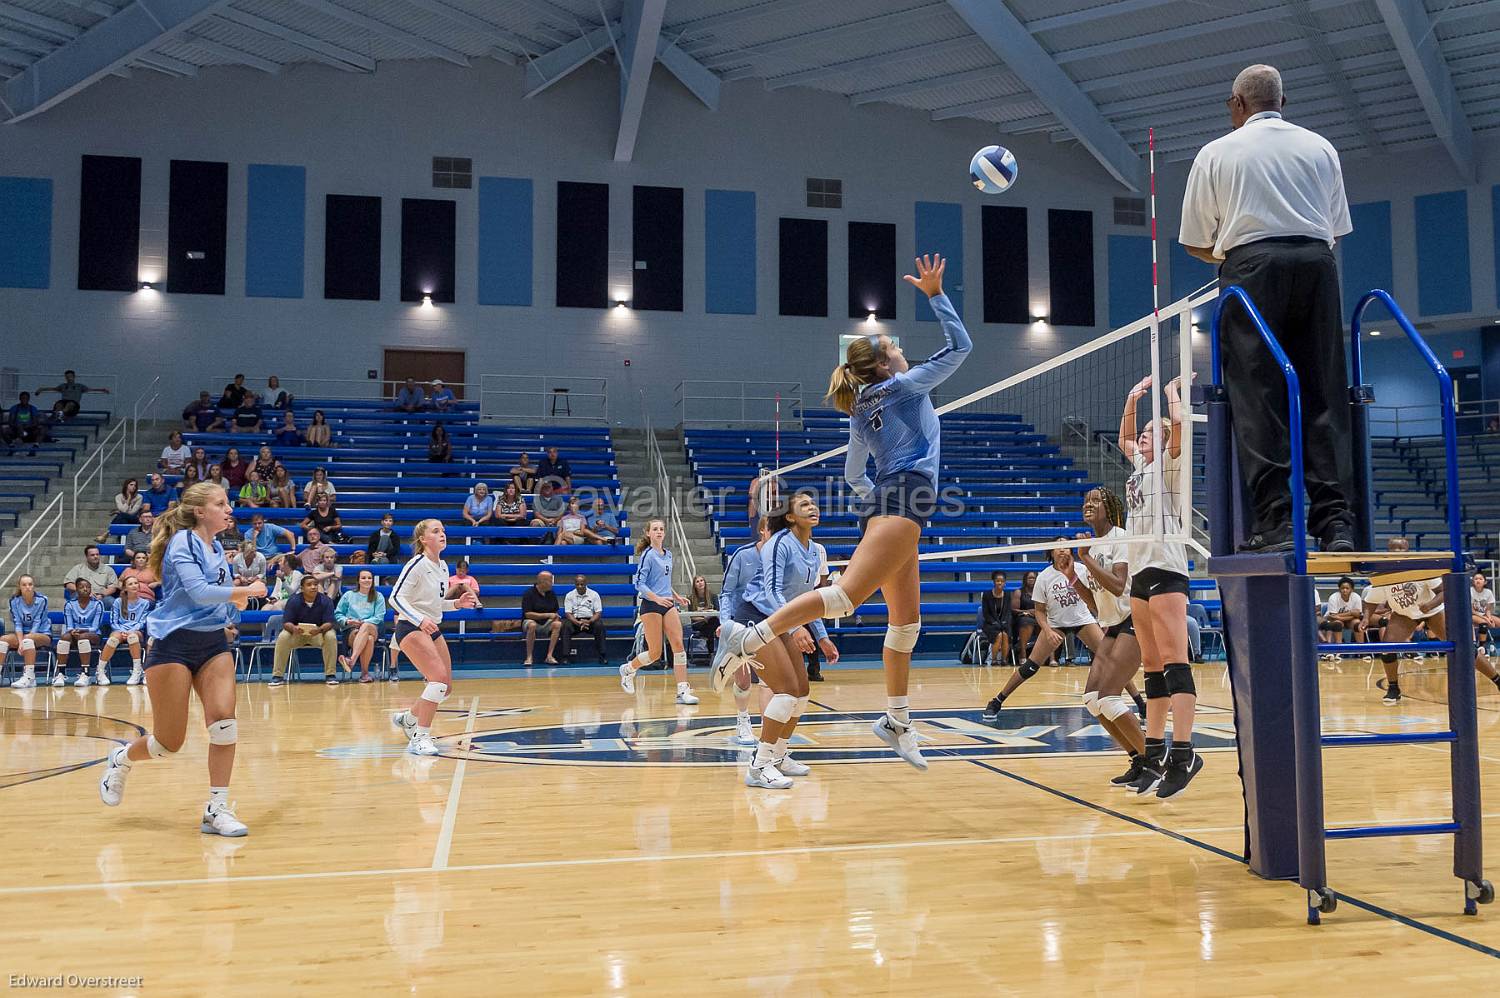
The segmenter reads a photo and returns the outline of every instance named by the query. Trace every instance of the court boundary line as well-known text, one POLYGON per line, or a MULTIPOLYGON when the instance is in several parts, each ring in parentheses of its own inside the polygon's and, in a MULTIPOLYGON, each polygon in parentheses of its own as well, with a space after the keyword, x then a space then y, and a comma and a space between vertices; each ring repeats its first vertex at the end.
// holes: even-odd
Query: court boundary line
MULTIPOLYGON (((457 761, 450 783, 447 802, 431 866, 433 870, 447 870, 452 840, 456 827, 457 814, 468 758, 467 754, 457 761)), ((465 739, 472 736, 477 717, 480 698, 476 695, 473 700, 468 713, 464 735, 465 739)))

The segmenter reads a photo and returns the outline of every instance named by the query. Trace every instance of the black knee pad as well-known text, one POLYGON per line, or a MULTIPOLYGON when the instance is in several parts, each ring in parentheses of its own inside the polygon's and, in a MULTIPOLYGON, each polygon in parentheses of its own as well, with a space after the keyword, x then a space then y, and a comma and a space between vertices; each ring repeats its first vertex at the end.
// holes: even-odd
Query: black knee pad
POLYGON ((1398 660, 1397 656, 1393 654, 1383 654, 1379 656, 1381 662, 1385 664, 1395 664, 1398 660))
POLYGON ((1146 672, 1144 682, 1144 691, 1147 699, 1161 699, 1166 698, 1170 695, 1164 673, 1156 672, 1146 672))
POLYGON ((1040 671, 1040 665, 1028 659, 1018 666, 1018 671, 1024 679, 1029 679, 1040 671))
POLYGON ((1172 663, 1166 665, 1163 673, 1164 685, 1168 695, 1185 694, 1196 695, 1196 689, 1191 666, 1185 663, 1172 663))

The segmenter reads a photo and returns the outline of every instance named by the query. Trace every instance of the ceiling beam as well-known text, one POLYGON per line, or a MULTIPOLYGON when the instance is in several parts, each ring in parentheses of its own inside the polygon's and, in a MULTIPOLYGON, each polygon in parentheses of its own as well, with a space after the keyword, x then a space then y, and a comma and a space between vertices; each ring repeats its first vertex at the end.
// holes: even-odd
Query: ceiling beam
POLYGON ((512 33, 443 0, 404 0, 407 4, 459 25, 493 44, 506 46, 510 51, 524 55, 540 51, 541 47, 531 40, 512 33))
POLYGON ((1004 3, 993 0, 948 0, 949 5, 975 32, 995 54, 1074 134, 1108 172, 1129 189, 1140 192, 1146 185, 1146 168, 1141 158, 1102 115, 1094 104, 1029 33, 1004 3))
POLYGON ((346 8, 327 0, 296 0, 299 4, 408 47, 465 68, 469 66, 468 57, 463 53, 420 36, 406 29, 398 27, 346 8))
POLYGON ((20 52, 7 48, 0 47, 0 62, 19 68, 23 68, 32 64, 36 57, 31 54, 20 52))
POLYGON ((232 64, 247 66, 271 74, 278 74, 282 68, 282 64, 196 34, 190 34, 184 37, 184 42, 226 60, 232 64))
POLYGON ((40 55, 51 51, 57 47, 58 42, 41 40, 27 34, 6 28, 0 28, 0 41, 40 55))
POLYGON ((1316 61, 1324 70, 1329 83, 1342 100, 1353 122, 1359 127, 1366 146, 1377 151, 1383 150, 1382 139, 1340 65, 1337 56, 1325 39, 1326 30, 1316 17, 1315 4, 1306 0, 1288 0, 1288 8, 1316 61))
POLYGON ((581 36, 532 60, 526 65, 524 98, 530 98, 544 91, 584 64, 613 47, 614 43, 613 28, 607 24, 590 30, 581 36))
POLYGON ((110 17, 116 12, 116 8, 99 0, 61 0, 72 7, 86 11, 100 17, 110 17))
POLYGON ((372 72, 376 69, 374 60, 367 56, 258 16, 230 7, 226 7, 216 12, 218 18, 285 41, 313 54, 323 61, 339 69, 372 72))
POLYGON ((620 119, 614 153, 615 162, 628 162, 632 160, 652 71, 656 61, 666 0, 624 0, 618 51, 620 82, 620 119))
POLYGON ((1033 34, 1065 28, 1073 27, 1103 19, 1139 13, 1156 8, 1170 5, 1181 0, 1118 0, 1118 2, 1106 4, 1070 13, 1035 19, 1026 25, 1027 30, 1033 34))
POLYGON ((10 20, 56 36, 63 40, 71 40, 82 34, 84 29, 69 22, 36 13, 28 9, 19 7, 11 3, 0 2, 0 15, 10 20))
POLYGON ((199 70, 199 66, 155 51, 141 55, 136 62, 152 68, 166 70, 180 76, 197 77, 199 70))
POLYGON ((227 5, 228 0, 137 0, 42 58, 5 83, 1 100, 10 122, 23 120, 50 108, 186 30, 227 5))
POLYGON ((1020 93, 993 98, 986 98, 935 109, 930 114, 931 120, 938 121, 996 111, 1002 111, 1014 108, 1042 103, 1035 94, 1028 90, 1020 93))
POLYGON ((1417 0, 1376 0, 1376 5, 1415 88, 1434 130, 1466 183, 1473 183, 1476 175, 1472 132, 1455 89, 1429 14, 1417 0))
POLYGON ((889 101, 897 98, 944 88, 972 83, 1004 80, 1011 76, 1008 70, 998 66, 987 66, 976 69, 942 75, 850 94, 850 102, 857 106, 876 102, 889 101))
POLYGON ((721 86, 720 78, 695 58, 678 47, 675 41, 664 35, 658 42, 656 59, 710 110, 718 110, 721 86))
POLYGON ((963 36, 885 52, 778 76, 766 80, 766 89, 775 90, 806 84, 820 80, 923 59, 936 58, 979 47, 979 42, 970 33, 963 36))
MULTIPOLYGON (((1150 31, 1106 42, 1057 51, 1053 57, 1058 64, 1065 65, 1090 59, 1105 58, 1154 46, 1187 41, 1207 35, 1238 31, 1247 27, 1283 18, 1289 12, 1286 7, 1272 7, 1198 22, 1158 31, 1150 31)), ((1314 11, 1330 10, 1352 5, 1363 0, 1312 0, 1308 5, 1314 11)), ((1253 49, 1246 54, 1254 55, 1253 49)))
POLYGON ((885 31, 896 31, 915 24, 929 22, 947 4, 934 1, 912 9, 899 11, 789 36, 726 52, 712 58, 722 64, 740 65, 757 56, 773 55, 790 50, 835 40, 844 41, 862 34, 885 31))

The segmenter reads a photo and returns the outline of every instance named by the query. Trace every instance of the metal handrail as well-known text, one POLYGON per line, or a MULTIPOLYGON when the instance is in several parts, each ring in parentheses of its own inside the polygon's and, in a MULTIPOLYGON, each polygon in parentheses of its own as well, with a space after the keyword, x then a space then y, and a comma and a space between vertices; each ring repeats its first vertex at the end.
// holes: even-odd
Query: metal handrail
POLYGON ((477 397, 481 420, 537 419, 543 422, 609 423, 608 379, 602 378, 580 377, 555 377, 548 375, 486 375, 481 376, 477 397), (570 403, 580 403, 585 411, 578 414, 557 414, 551 411, 558 396, 566 396, 570 403), (534 411, 513 411, 508 407, 497 405, 497 399, 509 397, 530 400, 521 408, 534 411))
POLYGON ((23 533, 12 541, 0 562, 0 589, 6 588, 52 529, 56 527, 56 540, 53 546, 60 548, 63 542, 62 526, 63 514, 62 507, 63 495, 60 491, 41 511, 23 533))
POLYGON ((80 462, 74 476, 71 502, 72 524, 75 528, 78 524, 78 499, 80 491, 97 477, 99 484, 99 494, 103 496, 104 484, 104 474, 111 451, 117 449, 123 465, 126 455, 126 437, 127 421, 121 418, 105 436, 94 450, 80 462), (85 472, 97 461, 98 467, 85 478, 85 472), (119 441, 113 440, 118 435, 119 441))
POLYGON ((685 588, 691 589, 692 581, 698 574, 690 545, 672 489, 671 478, 666 469, 665 462, 646 407, 643 392, 642 396, 644 437, 648 471, 655 479, 659 498, 659 513, 666 526, 668 547, 674 552, 674 568, 679 569, 679 577, 685 584, 685 588))
POLYGON ((138 435, 139 425, 143 415, 147 415, 153 411, 156 403, 160 396, 160 392, 155 390, 161 379, 157 375, 135 401, 132 410, 131 448, 135 449, 138 445, 138 435))
POLYGON ((675 386, 674 409, 678 410, 678 425, 686 427, 696 424, 712 425, 727 424, 749 426, 786 423, 789 428, 800 428, 803 405, 803 385, 799 382, 765 382, 691 379, 680 382, 675 386), (739 418, 712 418, 691 412, 691 403, 710 401, 718 404, 739 402, 739 418), (776 411, 767 418, 753 418, 749 415, 751 403, 759 403, 768 408, 774 406, 776 411))
MULTIPOLYGON (((0 400, 8 405, 16 401, 20 391, 29 391, 33 396, 32 402, 39 408, 44 410, 50 408, 50 402, 44 406, 39 399, 39 393, 32 390, 29 385, 55 378, 56 382, 42 387, 50 390, 54 384, 61 382, 62 374, 58 371, 45 372, 39 371, 16 371, 6 370, 7 378, 15 378, 16 388, 15 398, 6 393, 0 393, 0 400)), ((120 375, 116 373, 105 373, 75 372, 77 381, 93 388, 107 388, 105 410, 114 412, 114 403, 118 396, 120 375)), ((81 407, 89 408, 81 402, 81 407)))

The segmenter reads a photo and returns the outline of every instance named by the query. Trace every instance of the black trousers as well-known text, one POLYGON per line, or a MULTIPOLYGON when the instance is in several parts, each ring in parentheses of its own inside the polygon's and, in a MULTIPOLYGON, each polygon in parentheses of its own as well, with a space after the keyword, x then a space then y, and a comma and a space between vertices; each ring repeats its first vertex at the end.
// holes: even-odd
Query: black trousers
MULTIPOLYGON (((1239 285, 1247 292, 1298 373, 1302 405, 1304 473, 1308 498, 1308 531, 1320 538, 1336 525, 1353 526, 1350 502, 1355 493, 1350 438, 1349 398, 1339 277, 1333 253, 1324 241, 1271 239, 1233 248, 1220 268, 1220 286, 1239 285)), ((1220 331, 1226 383, 1241 476, 1251 496, 1255 531, 1268 531, 1291 522, 1290 439, 1285 378, 1241 306, 1235 303, 1226 307, 1220 331)))
POLYGON ((563 620, 559 642, 561 656, 560 661, 567 662, 571 654, 572 642, 576 634, 592 637, 594 642, 598 659, 602 662, 607 661, 606 650, 606 632, 601 622, 583 630, 571 617, 563 620))

